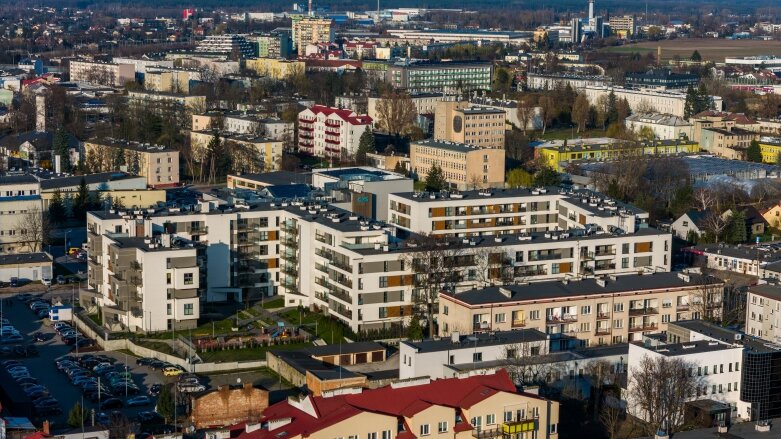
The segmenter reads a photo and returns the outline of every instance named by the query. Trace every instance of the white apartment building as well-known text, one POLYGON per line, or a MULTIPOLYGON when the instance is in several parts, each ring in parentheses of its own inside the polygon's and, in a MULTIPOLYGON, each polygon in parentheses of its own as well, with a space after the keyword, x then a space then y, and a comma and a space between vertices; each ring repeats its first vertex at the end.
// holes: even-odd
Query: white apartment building
POLYGON ((174 60, 156 59, 135 58, 113 57, 111 62, 118 64, 132 64, 136 73, 144 74, 149 67, 157 67, 174 68, 174 60))
POLYGON ((777 270, 772 269, 778 265, 773 264, 781 260, 781 253, 775 247, 760 245, 756 246, 720 244, 702 244, 685 248, 684 251, 696 258, 701 259, 706 268, 725 271, 730 271, 743 274, 765 278, 778 278, 777 270))
POLYGON ((552 187, 548 188, 489 189, 457 192, 423 193, 412 192, 389 194, 390 222, 401 229, 416 233, 465 237, 519 234, 576 229, 607 232, 633 233, 648 224, 648 213, 631 205, 615 200, 590 190, 567 190, 552 187))
POLYGON ((781 343, 781 286, 776 283, 764 283, 762 284, 749 287, 747 295, 746 314, 746 323, 745 332, 749 334, 773 343, 781 343))
POLYGON ((520 356, 534 356, 547 355, 549 351, 549 338, 545 333, 532 329, 521 329, 523 330, 502 331, 491 334, 485 333, 468 336, 454 333, 449 337, 416 341, 400 341, 399 346, 399 379, 403 380, 412 378, 427 377, 434 379, 449 378, 457 375, 456 367, 466 365, 478 365, 520 356))
MULTIPOLYGON (((117 221, 104 223, 88 222, 88 247, 89 251, 88 274, 89 290, 80 290, 81 302, 99 306, 105 326, 112 330, 154 331, 195 328, 200 313, 199 304, 200 275, 197 249, 194 243, 166 234, 151 239, 142 236, 128 236, 139 232, 130 229, 117 221)), ((132 226, 144 228, 144 224, 133 223, 132 226)))
POLYGON ((632 400, 633 377, 639 370, 641 363, 645 357, 674 359, 683 361, 690 376, 696 377, 697 385, 695 392, 688 401, 709 399, 731 406, 734 415, 746 413, 744 404, 741 400, 741 372, 743 364, 743 345, 719 341, 711 339, 676 343, 664 343, 646 346, 641 343, 630 343, 628 359, 628 381, 627 406, 629 413, 641 419, 647 419, 647 414, 643 412, 639 404, 632 400))
POLYGON ((684 134, 689 139, 693 139, 693 125, 682 117, 658 113, 639 113, 628 116, 625 120, 625 126, 633 132, 638 133, 644 128, 650 129, 653 133, 656 139, 665 140, 673 140, 681 138, 684 134))
MULTIPOLYGON (((626 99, 629 104, 630 108, 635 109, 642 105, 653 108, 657 112, 680 117, 684 117, 685 113, 686 92, 645 89, 639 89, 616 86, 605 86, 587 85, 582 89, 591 104, 595 105, 601 96, 608 96, 612 91, 617 99, 626 99)), ((718 96, 711 96, 712 104, 712 109, 719 111, 722 109, 722 98, 718 96)))
POLYGON ((531 90, 553 90, 560 84, 564 86, 568 85, 576 91, 581 91, 588 87, 603 87, 608 86, 612 83, 612 79, 605 76, 583 75, 569 74, 563 73, 559 74, 529 73, 527 76, 527 88, 531 90))
POLYGON ((135 66, 132 64, 123 64, 102 62, 83 60, 71 60, 69 63, 69 69, 70 81, 77 82, 85 82, 93 84, 115 87, 120 87, 124 86, 126 82, 135 80, 135 66))
POLYGON ((33 175, 6 175, 0 177, 0 255, 42 251, 40 242, 27 242, 31 236, 27 235, 23 232, 24 225, 28 220, 28 214, 37 210, 42 215, 42 202, 39 182, 33 175))
POLYGON ((412 179, 396 172, 387 171, 367 166, 357 167, 312 169, 312 186, 325 190, 333 197, 338 192, 347 193, 351 196, 335 199, 330 204, 366 217, 383 221, 388 221, 388 197, 395 193, 402 193, 411 191, 414 185, 412 179))
POLYGON ((231 56, 237 56, 245 58, 254 56, 255 52, 250 42, 246 39, 245 35, 235 34, 225 34, 223 35, 209 35, 196 46, 195 52, 231 56))
POLYGON ((361 135, 367 130, 371 130, 373 119, 367 115, 359 115, 352 111, 319 105, 315 105, 299 113, 298 142, 299 151, 320 157, 340 157, 344 155, 353 155, 357 151, 361 135))

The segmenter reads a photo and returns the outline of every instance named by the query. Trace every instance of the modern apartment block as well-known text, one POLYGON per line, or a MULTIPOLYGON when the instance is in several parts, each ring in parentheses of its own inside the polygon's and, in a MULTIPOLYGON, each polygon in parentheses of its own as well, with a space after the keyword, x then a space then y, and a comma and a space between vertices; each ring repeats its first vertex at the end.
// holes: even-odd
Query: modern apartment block
MULTIPOLYGON (((636 245, 620 244, 621 260, 628 267, 623 271, 610 269, 618 274, 597 278, 583 278, 577 274, 570 263, 554 263, 554 265, 571 273, 573 280, 543 282, 526 284, 498 286, 440 295, 438 324, 440 336, 478 332, 505 331, 515 329, 536 329, 554 338, 565 336, 576 337, 587 345, 600 345, 640 341, 644 335, 666 331, 668 323, 683 320, 720 317, 724 283, 718 279, 694 273, 677 273, 663 272, 632 274, 645 271, 642 267, 650 256, 636 245)), ((580 263, 593 269, 589 272, 598 274, 605 269, 600 263, 603 258, 611 259, 612 248, 607 249, 580 263)), ((529 253, 530 259, 538 258, 538 253, 529 253)))
MULTIPOLYGON (((206 274, 202 296, 206 301, 255 300, 278 293, 284 296, 286 306, 305 306, 334 316, 355 331, 387 328, 407 321, 413 312, 414 271, 412 263, 419 251, 415 243, 400 238, 393 227, 317 201, 300 201, 281 200, 249 207, 225 205, 217 208, 206 201, 193 211, 166 210, 129 212, 91 212, 88 221, 105 224, 101 230, 112 230, 118 225, 133 237, 149 237, 166 232, 194 241, 207 243, 203 269, 206 274)), ((491 282, 561 279, 578 275, 605 274, 643 270, 669 270, 669 235, 652 229, 642 229, 632 234, 588 231, 563 234, 552 232, 505 236, 487 236, 459 239, 451 244, 462 249, 461 264, 454 268, 459 290, 486 285, 487 279, 491 282), (611 246, 622 249, 624 242, 629 246, 632 265, 622 268, 622 257, 612 256, 612 265, 588 257, 611 246), (512 255, 497 259, 497 255, 512 255)))
POLYGON ((410 161, 411 171, 421 180, 425 179, 431 169, 435 165, 442 169, 445 178, 452 188, 462 190, 480 188, 503 187, 505 178, 505 152, 503 148, 482 148, 478 146, 446 141, 432 140, 423 140, 410 143, 410 161))
MULTIPOLYGON (((389 195, 390 209, 389 221, 401 230, 417 233, 465 237, 487 236, 513 234, 527 234, 533 232, 566 231, 574 229, 632 234, 648 225, 648 213, 631 205, 614 200, 599 193, 588 190, 565 190, 551 186, 550 188, 473 190, 460 192, 422 193, 398 193, 389 195)), ((579 232, 572 230, 572 236, 579 232)))
POLYGON ((503 109, 487 107, 470 106, 468 101, 441 101, 436 104, 435 117, 435 129, 434 136, 435 140, 447 141, 473 145, 484 148, 504 148, 506 115, 503 109))
POLYGON ((305 109, 299 113, 298 140, 298 150, 319 157, 341 157, 345 155, 353 155, 357 151, 361 136, 367 129, 371 131, 373 120, 367 115, 359 115, 352 111, 319 105, 314 105, 313 107, 305 109))
POLYGON ((143 144, 138 142, 109 138, 94 138, 84 142, 85 160, 93 172, 108 172, 116 170, 116 158, 122 153, 124 164, 119 166, 126 168, 128 172, 146 177, 148 186, 153 188, 175 186, 179 184, 179 151, 162 146, 143 144))
MULTIPOLYGON (((104 223, 88 220, 88 289, 80 289, 81 303, 99 307, 104 326, 115 331, 125 330, 146 332, 196 327, 200 313, 199 302, 200 277, 199 250, 195 243, 165 234, 152 238, 131 235, 125 225, 118 222, 104 223)), ((145 224, 133 222, 132 226, 144 228, 145 224)))
POLYGON ((293 51, 293 46, 291 30, 285 31, 273 31, 269 33, 251 37, 257 45, 257 56, 267 58, 287 58, 291 56, 293 51))
POLYGON ((131 82, 135 80, 135 66, 132 64, 123 64, 81 60, 71 60, 69 63, 69 73, 70 81, 77 82, 85 82, 93 84, 115 87, 123 87, 126 82, 131 82))
POLYGON ((466 91, 477 90, 490 90, 491 86, 493 67, 491 62, 400 62, 388 66, 386 73, 386 80, 395 88, 404 89, 411 93, 422 92, 454 92, 460 90, 466 91))
POLYGON ((299 18, 294 18, 292 24, 292 28, 293 48, 298 50, 299 54, 302 54, 307 45, 334 41, 335 35, 335 27, 334 22, 330 18, 308 17, 301 17, 299 18))
MULTIPOLYGON (((655 112, 669 114, 674 116, 685 117, 685 106, 686 96, 685 92, 678 91, 658 90, 643 88, 639 89, 633 88, 614 86, 597 86, 587 85, 582 89, 591 104, 594 105, 601 96, 608 96, 612 92, 617 99, 626 99, 632 109, 635 109, 642 105, 650 106, 655 112)), ((711 102, 711 108, 721 111, 722 106, 722 98, 718 96, 710 96, 711 102)))
POLYGON ((255 50, 251 44, 244 35, 234 34, 227 34, 223 35, 209 35, 196 46, 195 51, 199 53, 206 53, 211 54, 226 55, 230 57, 238 57, 247 58, 256 56, 255 50))
POLYGON ((425 378, 400 382, 376 389, 347 388, 326 392, 319 396, 306 395, 300 398, 294 398, 269 406, 263 413, 265 421, 261 429, 239 435, 237 439, 270 439, 283 437, 291 439, 376 438, 402 438, 431 437, 437 439, 491 438, 512 436, 521 439, 552 439, 558 437, 559 403, 532 394, 518 391, 506 371, 501 370, 496 373, 437 380, 425 378))

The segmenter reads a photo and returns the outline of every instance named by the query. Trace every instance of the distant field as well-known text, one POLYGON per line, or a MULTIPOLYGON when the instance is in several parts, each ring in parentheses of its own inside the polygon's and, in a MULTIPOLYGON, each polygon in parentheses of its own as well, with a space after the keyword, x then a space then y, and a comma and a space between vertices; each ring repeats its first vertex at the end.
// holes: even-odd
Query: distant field
POLYGON ((716 62, 723 62, 725 57, 742 56, 771 55, 781 56, 781 42, 775 41, 735 40, 713 39, 678 39, 653 42, 645 42, 601 49, 605 51, 626 53, 637 52, 643 54, 650 52, 656 52, 658 46, 662 47, 662 58, 666 60, 673 59, 676 54, 683 59, 689 58, 694 50, 698 50, 704 59, 716 62))

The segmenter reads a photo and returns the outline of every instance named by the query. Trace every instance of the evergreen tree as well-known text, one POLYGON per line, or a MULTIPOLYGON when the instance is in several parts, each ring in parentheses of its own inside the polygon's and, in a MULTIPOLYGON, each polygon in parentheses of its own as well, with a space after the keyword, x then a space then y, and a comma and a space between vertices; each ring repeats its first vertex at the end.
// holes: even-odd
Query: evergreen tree
POLYGON ((158 413, 165 418, 166 422, 167 422, 173 419, 175 411, 175 402, 174 397, 171 391, 171 385, 164 385, 161 390, 159 395, 157 404, 156 408, 158 413))
POLYGON ((445 178, 444 174, 441 168, 435 163, 430 169, 425 180, 425 188, 427 191, 431 191, 435 192, 443 190, 449 187, 449 185, 445 178))
POLYGON ((55 134, 53 141, 53 153, 60 156, 62 170, 69 173, 71 170, 70 158, 68 150, 69 144, 69 134, 64 128, 60 127, 55 134))
POLYGON ((407 172, 404 166, 401 161, 397 161, 395 166, 394 168, 394 172, 399 173, 397 174, 407 175, 407 172))
POLYGON ((729 242, 734 244, 747 242, 748 238, 747 234, 746 217, 744 211, 738 211, 733 213, 730 223, 728 234, 727 234, 729 242))
POLYGON ((698 50, 694 50, 694 51, 690 57, 691 61, 695 61, 697 62, 702 61, 702 59, 701 55, 698 50))
POLYGON ((684 112, 684 116, 687 120, 692 116, 698 113, 698 109, 699 103, 698 95, 696 91, 691 84, 687 89, 686 94, 684 112))
POLYGON ((618 121, 618 102, 615 93, 611 90, 608 96, 607 103, 606 112, 606 116, 607 122, 610 123, 618 121))
POLYGON ((86 219, 86 213, 89 208, 89 193, 86 181, 82 176, 76 195, 73 199, 72 207, 73 215, 76 219, 86 219))
POLYGON ((55 190, 55 191, 49 204, 49 213, 50 217, 54 222, 59 223, 65 220, 66 214, 66 210, 63 201, 62 195, 59 189, 55 190))
POLYGON ((355 161, 357 165, 365 165, 367 162, 367 154, 376 152, 375 145, 375 140, 372 132, 370 126, 367 125, 365 130, 361 135, 359 141, 359 145, 355 155, 355 161))
POLYGON ((761 150, 758 140, 752 140, 749 146, 746 151, 746 161, 761 163, 763 161, 762 157, 761 150))
POLYGON ((423 340, 423 329, 420 323, 420 319, 415 315, 413 315, 407 328, 407 337, 411 340, 423 340))
POLYGON ((112 165, 113 170, 119 170, 122 165, 123 167, 126 163, 124 150, 121 148, 116 148, 113 159, 113 167, 112 165))
POLYGON ((79 401, 78 403, 77 401, 70 411, 68 417, 67 423, 72 427, 76 428, 82 426, 85 419, 85 412, 79 401))
POLYGON ((543 166, 534 176, 534 185, 538 187, 543 186, 558 186, 561 182, 561 175, 553 169, 547 166, 543 166))
POLYGON ((704 82, 700 84, 697 90, 697 113, 710 110, 712 107, 711 97, 704 82))

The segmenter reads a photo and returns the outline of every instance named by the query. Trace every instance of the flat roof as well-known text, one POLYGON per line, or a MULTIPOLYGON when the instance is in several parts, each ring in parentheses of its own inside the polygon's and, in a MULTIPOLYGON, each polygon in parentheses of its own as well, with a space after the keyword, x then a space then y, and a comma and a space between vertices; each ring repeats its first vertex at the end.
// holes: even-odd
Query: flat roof
POLYGON ((466 114, 505 114, 504 110, 496 108, 479 106, 477 107, 472 107, 456 109, 455 111, 460 112, 466 114))
POLYGON ((478 146, 461 143, 430 139, 428 139, 410 143, 411 147, 414 146, 430 147, 465 153, 480 150, 478 146))
POLYGON ((18 175, 0 175, 0 185, 30 184, 38 183, 38 179, 33 176, 28 174, 18 175))
POLYGON ((125 172, 107 172, 83 175, 63 176, 50 175, 48 178, 42 179, 40 185, 42 190, 74 186, 78 186, 83 178, 87 185, 116 181, 138 178, 145 179, 145 177, 133 175, 125 172))
POLYGON ((275 171, 262 173, 230 174, 231 177, 245 180, 249 180, 271 186, 277 186, 291 184, 311 184, 311 173, 299 173, 281 170, 279 171, 275 171))
POLYGON ((521 330, 502 331, 491 333, 478 333, 470 335, 459 335, 459 342, 453 342, 448 336, 440 339, 427 339, 419 341, 401 341, 401 343, 409 346, 415 349, 420 353, 438 352, 464 348, 504 345, 522 343, 548 341, 548 335, 536 329, 519 329, 521 330))
POLYGON ((597 278, 588 278, 579 280, 559 281, 545 281, 519 285, 494 286, 481 289, 470 290, 458 293, 443 293, 443 297, 449 297, 470 306, 476 306, 502 303, 525 302, 563 298, 607 294, 617 294, 638 291, 693 287, 704 285, 714 285, 724 283, 715 277, 691 273, 685 274, 690 277, 688 282, 680 277, 681 273, 673 272, 657 272, 643 275, 633 274, 617 275, 612 279, 602 279, 604 286, 599 285, 597 278))
POLYGON ((9 265, 51 263, 53 258, 48 254, 44 252, 38 252, 36 253, 28 253, 12 254, 0 255, 0 266, 9 265))
POLYGON ((146 252, 174 251, 183 250, 195 250, 195 247, 179 246, 172 242, 172 247, 166 247, 159 244, 161 243, 151 238, 139 237, 130 237, 110 236, 111 239, 117 243, 117 245, 123 248, 136 248, 146 252), (151 239, 157 245, 153 248, 151 248, 149 243, 145 242, 151 239))
POLYGON ((178 150, 160 145, 155 145, 122 139, 117 139, 109 137, 95 137, 86 141, 85 143, 89 143, 112 147, 135 150, 140 152, 157 153, 165 153, 178 152, 178 150))
POLYGON ((685 355, 691 355, 735 349, 743 349, 743 346, 737 346, 714 341, 695 341, 694 342, 667 344, 663 344, 652 347, 643 345, 641 342, 634 342, 632 344, 668 357, 673 357, 685 355))
POLYGON ((681 320, 668 323, 668 328, 671 326, 676 326, 681 328, 717 339, 726 343, 733 343, 737 341, 736 336, 740 336, 740 332, 719 326, 703 320, 681 320))

